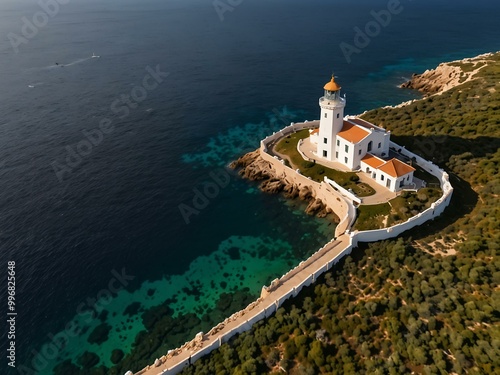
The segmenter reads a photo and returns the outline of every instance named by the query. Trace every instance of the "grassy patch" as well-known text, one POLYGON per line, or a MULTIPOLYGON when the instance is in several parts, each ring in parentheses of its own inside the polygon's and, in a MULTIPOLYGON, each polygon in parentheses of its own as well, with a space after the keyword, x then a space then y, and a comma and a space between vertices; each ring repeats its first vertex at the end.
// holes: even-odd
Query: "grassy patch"
POLYGON ((362 205, 358 207, 358 215, 356 221, 354 225, 354 229, 362 231, 363 230, 368 230, 384 228, 385 227, 384 223, 387 217, 391 211, 391 207, 387 202, 382 204, 372 205, 362 205))
POLYGON ((299 140, 309 137, 309 130, 305 129, 289 135, 282 139, 276 144, 275 149, 277 152, 285 154, 289 156, 295 164, 295 162, 299 162, 299 160, 293 160, 296 153, 301 160, 303 158, 299 155, 297 151, 297 145, 299 140))
POLYGON ((436 201, 442 194, 441 189, 431 188, 424 188, 416 192, 404 192, 397 197, 384 204, 374 205, 361 205, 358 209, 358 218, 355 223, 354 229, 359 230, 369 230, 385 228, 405 221, 430 207, 432 203, 436 201))
POLYGON ((363 197, 370 196, 375 194, 375 190, 369 185, 365 183, 356 183, 351 189, 353 190, 354 194, 355 194, 359 197, 363 197))

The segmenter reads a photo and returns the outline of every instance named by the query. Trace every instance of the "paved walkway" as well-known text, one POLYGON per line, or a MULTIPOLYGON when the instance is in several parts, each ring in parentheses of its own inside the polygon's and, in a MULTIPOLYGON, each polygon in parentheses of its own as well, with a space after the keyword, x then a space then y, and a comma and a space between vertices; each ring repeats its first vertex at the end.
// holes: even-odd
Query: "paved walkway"
POLYGON ((361 197, 362 201, 362 205, 373 205, 387 202, 395 197, 399 194, 391 191, 385 187, 377 183, 370 177, 368 173, 364 172, 358 172, 357 174, 359 177, 361 182, 365 183, 372 187, 376 192, 374 195, 363 197, 361 197))
MULTIPOLYGON (((362 205, 373 205, 387 202, 397 196, 397 193, 391 191, 385 187, 377 183, 365 172, 357 172, 361 182, 365 183, 375 190, 375 194, 370 196, 360 197, 362 200, 362 205)), ((310 138, 304 138, 298 149, 308 158, 314 160, 319 164, 323 165, 330 168, 346 172, 352 172, 349 168, 338 162, 325 160, 319 157, 315 153, 317 147, 315 144, 311 143, 310 138)))
POLYGON ((140 371, 135 374, 148 375, 158 375, 171 368, 190 359, 191 355, 206 347, 221 336, 240 326, 261 313, 263 308, 269 306, 284 297, 294 288, 300 285, 321 267, 330 262, 333 262, 340 253, 349 246, 350 240, 349 236, 344 234, 336 240, 329 243, 321 250, 316 253, 301 264, 298 268, 291 271, 283 277, 270 293, 260 300, 251 311, 247 311, 236 319, 228 323, 219 331, 215 334, 211 335, 204 335, 203 339, 197 348, 193 351, 185 349, 175 356, 168 358, 158 367, 151 365, 143 372, 140 371))

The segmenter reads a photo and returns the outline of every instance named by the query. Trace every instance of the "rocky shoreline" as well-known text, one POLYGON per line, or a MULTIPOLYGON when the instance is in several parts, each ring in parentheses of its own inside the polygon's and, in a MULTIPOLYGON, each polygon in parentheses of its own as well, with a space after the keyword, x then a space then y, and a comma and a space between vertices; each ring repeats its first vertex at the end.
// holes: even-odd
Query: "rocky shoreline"
POLYGON ((278 175, 269 162, 263 159, 260 155, 260 150, 258 149, 242 156, 228 166, 238 171, 239 175, 246 179, 253 181, 261 181, 259 186, 260 190, 266 193, 273 194, 282 193, 286 199, 299 199, 308 203, 305 212, 309 215, 315 216, 322 219, 328 215, 333 215, 333 221, 338 223, 340 220, 336 214, 319 199, 314 197, 312 188, 308 186, 299 186, 278 175))
POLYGON ((478 71, 488 63, 488 57, 493 56, 493 53, 486 53, 472 58, 468 58, 440 64, 435 69, 427 70, 420 74, 413 74, 411 80, 400 85, 401 88, 407 88, 417 90, 428 96, 440 94, 452 88, 472 80, 478 71), (470 69, 464 70, 463 67, 466 64, 471 64, 470 69))

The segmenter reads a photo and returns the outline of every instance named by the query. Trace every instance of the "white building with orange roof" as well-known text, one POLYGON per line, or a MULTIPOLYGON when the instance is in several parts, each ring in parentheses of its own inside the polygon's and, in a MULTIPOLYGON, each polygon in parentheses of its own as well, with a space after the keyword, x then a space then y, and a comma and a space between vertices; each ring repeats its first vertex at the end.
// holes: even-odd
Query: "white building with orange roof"
POLYGON ((346 103, 346 98, 340 96, 340 87, 332 75, 331 81, 324 86, 324 96, 319 99, 319 104, 321 109, 319 129, 310 130, 310 139, 312 143, 317 145, 316 155, 321 159, 338 162, 353 170, 361 170, 368 173, 378 183, 388 188, 392 191, 397 191, 406 185, 410 185, 413 181, 413 174, 414 168, 396 159, 386 160, 389 155, 390 132, 380 127, 359 118, 351 116, 344 117, 344 110, 346 103))
POLYGON ((362 171, 370 174, 370 177, 379 184, 387 188, 392 191, 399 191, 405 186, 411 185, 413 181, 413 175, 415 168, 395 158, 393 158, 387 161, 371 154, 366 154, 361 160, 360 166, 362 171))

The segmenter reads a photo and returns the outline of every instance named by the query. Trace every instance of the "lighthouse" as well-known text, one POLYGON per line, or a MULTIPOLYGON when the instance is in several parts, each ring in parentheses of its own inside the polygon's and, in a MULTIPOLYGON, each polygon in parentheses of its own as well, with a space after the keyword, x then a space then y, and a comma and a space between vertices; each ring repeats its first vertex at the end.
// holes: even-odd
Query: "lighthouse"
POLYGON ((336 158, 336 137, 343 127, 344 109, 346 102, 345 98, 340 97, 340 90, 341 88, 335 80, 333 74, 331 79, 324 87, 324 96, 319 99, 319 105, 321 109, 318 141, 317 150, 317 155, 330 161, 334 161, 336 158))

